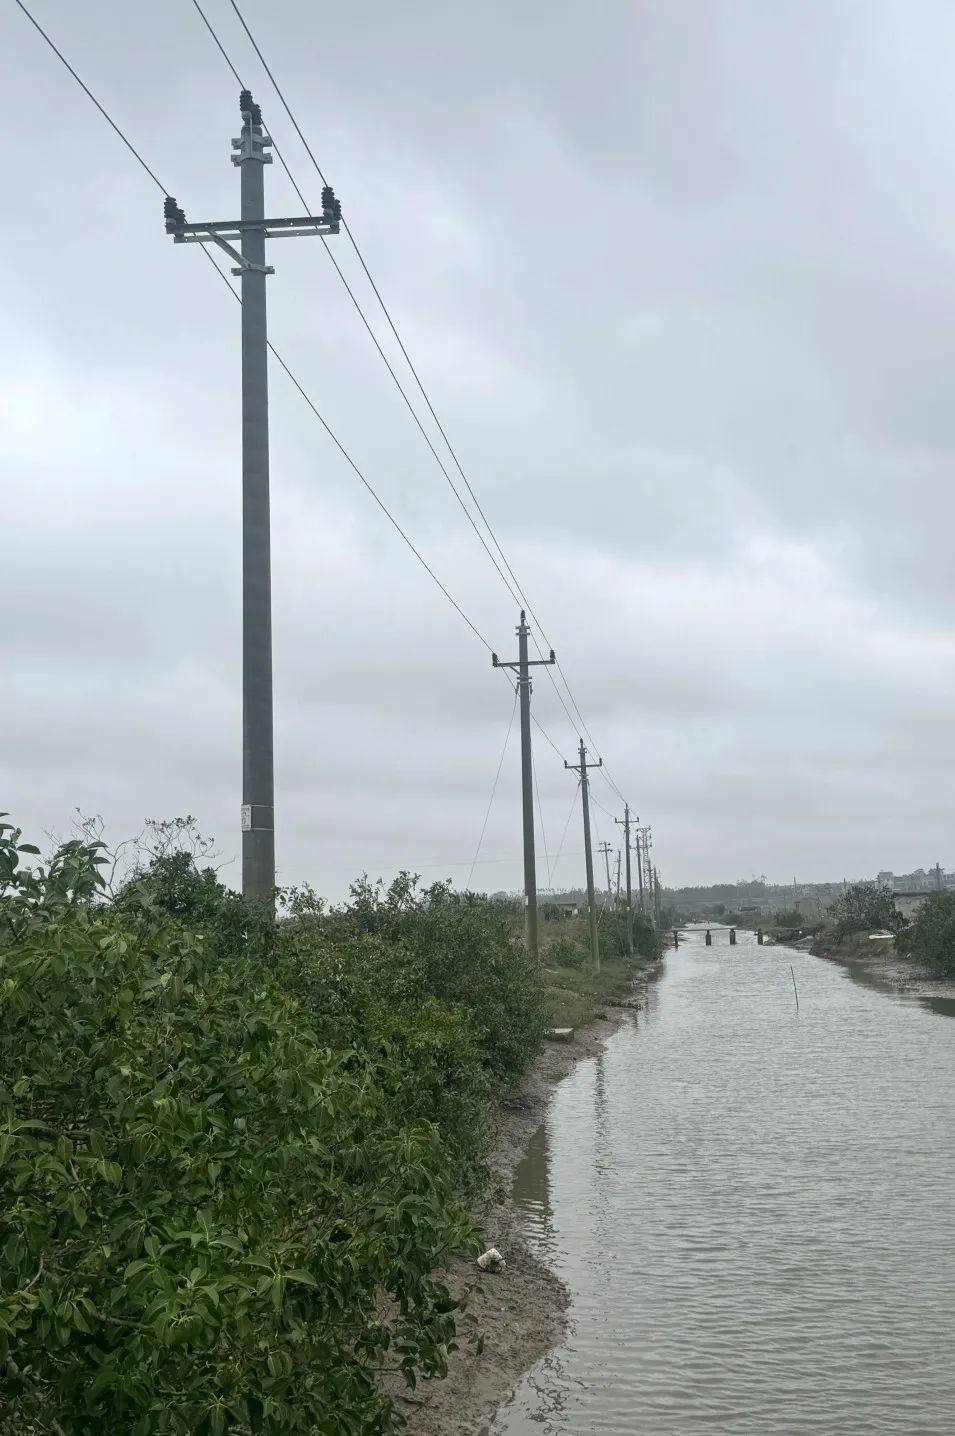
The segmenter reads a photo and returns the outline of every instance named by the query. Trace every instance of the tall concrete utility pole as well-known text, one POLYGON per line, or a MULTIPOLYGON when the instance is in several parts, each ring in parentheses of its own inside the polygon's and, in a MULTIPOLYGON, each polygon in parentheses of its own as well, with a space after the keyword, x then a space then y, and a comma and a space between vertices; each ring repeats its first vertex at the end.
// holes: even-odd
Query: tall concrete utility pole
POLYGON ((243 668, 242 892, 248 900, 273 902, 275 879, 270 531, 266 276, 275 272, 265 261, 266 238, 338 234, 342 208, 328 185, 322 190, 322 215, 266 220, 264 204, 264 166, 272 162, 270 138, 263 132, 261 112, 246 89, 240 93, 241 135, 232 141, 232 162, 240 171, 240 220, 188 223, 173 197, 165 200, 166 231, 179 243, 216 244, 237 264, 231 273, 240 277, 241 303, 242 484, 243 553, 243 668))
POLYGON ((633 955, 633 917, 631 867, 631 821, 629 805, 625 803, 625 815, 623 820, 616 818, 615 823, 624 825, 625 847, 626 904, 627 918, 627 952, 629 957, 633 955))
POLYGON ((586 760, 587 750, 581 738, 579 746, 579 764, 573 765, 565 762, 565 768, 580 772, 585 851, 589 920, 593 966, 595 971, 600 971, 600 966, 597 915, 595 899, 589 804, 589 780, 587 776, 589 768, 602 766, 602 758, 595 764, 588 764, 586 760))
POLYGON ((658 871, 654 866, 653 873, 654 911, 655 923, 659 925, 661 914, 661 908, 660 887, 658 871))
POLYGON ((547 659, 529 660, 528 651, 529 629, 523 609, 517 631, 519 642, 519 657, 517 663, 509 662, 501 663, 496 653, 492 654, 493 667, 506 668, 517 672, 520 706, 521 744, 525 913, 525 935, 527 951, 533 962, 539 959, 534 807, 533 794, 533 769, 530 706, 532 687, 529 669, 533 666, 546 666, 556 661, 553 649, 547 659))
POLYGON ((645 910, 643 868, 642 847, 642 829, 638 827, 635 839, 635 853, 637 861, 638 889, 639 893, 638 904, 640 913, 644 914, 645 910))

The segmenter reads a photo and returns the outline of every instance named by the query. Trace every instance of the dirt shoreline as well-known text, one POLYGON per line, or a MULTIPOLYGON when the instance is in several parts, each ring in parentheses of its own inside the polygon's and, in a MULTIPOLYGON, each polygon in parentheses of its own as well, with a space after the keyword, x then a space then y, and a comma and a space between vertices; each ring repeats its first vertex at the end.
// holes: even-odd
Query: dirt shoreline
MULTIPOLYGON (((955 981, 934 977, 932 973, 910 960, 899 956, 889 942, 866 941, 865 945, 854 943, 841 947, 833 945, 826 949, 825 958, 852 970, 854 974, 872 985, 921 997, 955 999, 955 981)), ((815 952, 818 957, 824 954, 815 952)))
POLYGON ((466 1340, 451 1359, 446 1379, 421 1386, 413 1396, 399 1396, 396 1403, 408 1421, 410 1436, 488 1436, 496 1413, 512 1393, 523 1373, 560 1340, 566 1328, 569 1293, 555 1274, 532 1254, 522 1237, 520 1217, 511 1200, 514 1172, 544 1116, 557 1084, 573 1070, 578 1061, 596 1055, 608 1037, 633 1018, 643 987, 658 972, 657 964, 638 973, 632 998, 626 1006, 610 1009, 608 1016, 579 1031, 571 1043, 547 1042, 524 1082, 501 1107, 492 1161, 492 1195, 477 1217, 489 1241, 506 1257, 506 1271, 498 1275, 480 1272, 473 1261, 459 1262, 448 1275, 452 1290, 470 1289, 468 1315, 485 1340, 480 1356, 466 1340))

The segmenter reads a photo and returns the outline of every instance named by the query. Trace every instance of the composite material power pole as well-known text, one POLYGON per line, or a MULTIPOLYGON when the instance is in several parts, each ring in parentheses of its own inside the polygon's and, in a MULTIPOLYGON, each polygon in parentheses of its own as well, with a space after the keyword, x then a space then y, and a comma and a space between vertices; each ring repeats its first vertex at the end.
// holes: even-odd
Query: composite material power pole
POLYGON ((240 171, 240 220, 187 224, 183 210, 167 195, 164 208, 167 232, 179 243, 216 244, 233 260, 241 291, 242 498, 243 545, 243 773, 241 819, 243 896, 254 901, 274 901, 275 875, 270 526, 266 276, 275 272, 265 261, 266 238, 338 234, 342 209, 328 185, 322 190, 322 215, 266 220, 264 204, 264 166, 272 162, 270 138, 263 131, 261 112, 246 89, 240 93, 241 135, 232 141, 232 162, 240 171))
POLYGON ((589 802, 589 780, 587 776, 589 768, 602 766, 602 758, 596 763, 588 764, 586 758, 587 750, 581 738, 579 746, 579 764, 575 765, 565 762, 565 768, 571 769, 580 773, 582 802, 590 936, 593 965, 595 972, 600 970, 598 930, 594 885, 593 860, 591 841, 589 802))
MULTIPOLYGON (((632 894, 631 861, 631 821, 629 805, 625 804, 625 814, 624 819, 615 819, 615 823, 624 825, 624 832, 625 842, 624 846, 625 858, 626 895, 627 927, 627 952, 629 957, 633 955, 633 917, 632 894)), ((638 865, 639 863, 639 848, 638 850, 638 865)))
POLYGON ((529 669, 533 666, 546 666, 556 661, 553 649, 547 659, 529 660, 528 651, 529 629, 523 609, 517 631, 519 642, 519 657, 517 663, 499 661, 497 654, 492 654, 492 666, 506 668, 517 672, 520 707, 522 776, 523 839, 525 908, 525 937, 528 954, 534 962, 538 960, 538 928, 532 748, 530 709, 532 687, 529 669))

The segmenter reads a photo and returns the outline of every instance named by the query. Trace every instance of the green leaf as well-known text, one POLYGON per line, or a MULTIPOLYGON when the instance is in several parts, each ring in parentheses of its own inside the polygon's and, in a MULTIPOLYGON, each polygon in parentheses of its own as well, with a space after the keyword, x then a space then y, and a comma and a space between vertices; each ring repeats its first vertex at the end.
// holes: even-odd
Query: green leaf
POLYGON ((286 1271, 284 1275, 287 1280, 311 1287, 317 1287, 318 1283, 308 1271, 299 1268, 286 1271))

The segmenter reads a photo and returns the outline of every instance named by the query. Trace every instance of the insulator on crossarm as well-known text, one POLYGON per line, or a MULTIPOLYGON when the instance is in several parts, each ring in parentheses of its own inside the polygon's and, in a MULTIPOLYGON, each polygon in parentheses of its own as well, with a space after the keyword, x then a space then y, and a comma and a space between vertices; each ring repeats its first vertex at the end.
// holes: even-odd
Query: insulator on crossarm
POLYGON ((240 114, 244 115, 251 110, 253 103, 251 92, 245 89, 240 92, 239 102, 240 114))
POLYGON ((253 103, 251 107, 251 122, 253 126, 260 127, 262 126, 262 117, 260 105, 253 103))
POLYGON ((165 225, 167 232, 174 232, 178 224, 184 223, 184 217, 183 213, 177 206, 175 199, 170 196, 166 196, 164 202, 164 213, 165 225))
POLYGON ((337 224, 341 218, 341 205, 335 195, 332 186, 325 185, 322 191, 322 210, 324 222, 331 224, 337 224))

